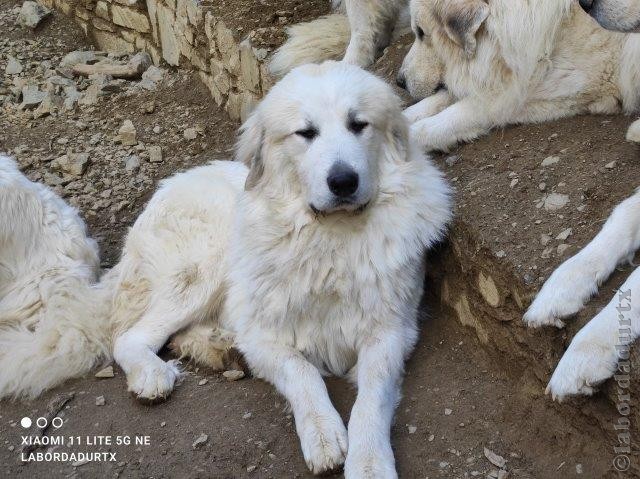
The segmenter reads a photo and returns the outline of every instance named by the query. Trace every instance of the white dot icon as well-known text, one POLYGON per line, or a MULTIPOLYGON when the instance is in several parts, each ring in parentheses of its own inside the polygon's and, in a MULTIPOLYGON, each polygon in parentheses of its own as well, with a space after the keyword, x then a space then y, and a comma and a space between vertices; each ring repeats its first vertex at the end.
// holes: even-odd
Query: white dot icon
POLYGON ((23 417, 20 422, 21 426, 26 429, 27 428, 31 427, 32 423, 32 420, 28 417, 23 417))

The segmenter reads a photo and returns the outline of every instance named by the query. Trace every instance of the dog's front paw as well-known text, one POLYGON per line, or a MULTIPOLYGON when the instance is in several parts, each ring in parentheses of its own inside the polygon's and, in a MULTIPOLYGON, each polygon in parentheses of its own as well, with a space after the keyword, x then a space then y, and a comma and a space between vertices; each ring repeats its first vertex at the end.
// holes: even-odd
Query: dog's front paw
POLYGON ((350 449, 347 458, 345 465, 345 479, 397 479, 398 476, 395 467, 395 462, 393 452, 390 445, 388 443, 386 446, 362 448, 356 446, 350 449))
POLYGON ((607 338, 598 334, 583 330, 574 339, 555 370, 545 392, 552 395, 553 400, 561 401, 566 397, 574 395, 589 395, 593 394, 597 385, 609 378, 614 374, 617 368, 618 357, 614 342, 607 342, 607 338))
POLYGON ((133 368, 127 379, 129 391, 136 395, 138 399, 153 401, 166 398, 170 395, 176 383, 181 377, 181 372, 178 366, 179 362, 175 360, 165 362, 156 357, 157 361, 148 362, 141 364, 137 367, 133 368))
POLYGON ((538 327, 551 325, 561 328, 565 325, 561 319, 575 314, 581 310, 584 304, 597 290, 597 281, 593 264, 574 257, 562 264, 547 281, 525 314, 523 319, 529 327, 538 327))
POLYGON ((346 429, 341 418, 335 410, 331 411, 311 411, 304 415, 297 424, 298 434, 300 438, 303 455, 307 465, 314 474, 319 474, 336 469, 343 465, 347 452, 348 439, 346 429))

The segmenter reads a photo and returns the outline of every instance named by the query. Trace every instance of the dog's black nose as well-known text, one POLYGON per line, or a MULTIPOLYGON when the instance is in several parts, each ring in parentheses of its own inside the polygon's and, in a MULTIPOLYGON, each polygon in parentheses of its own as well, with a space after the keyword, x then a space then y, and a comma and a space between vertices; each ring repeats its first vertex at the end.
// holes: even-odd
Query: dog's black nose
POLYGON ((406 89, 406 77, 402 74, 398 74, 396 78, 396 83, 400 88, 405 89, 406 89))
POLYGON ((357 191, 359 183, 359 177, 357 173, 348 166, 342 163, 338 163, 331 167, 327 180, 327 183, 331 192, 335 195, 341 198, 345 198, 353 194, 357 191))
POLYGON ((592 9, 594 1, 595 0, 579 0, 579 3, 582 8, 587 12, 588 12, 592 9))

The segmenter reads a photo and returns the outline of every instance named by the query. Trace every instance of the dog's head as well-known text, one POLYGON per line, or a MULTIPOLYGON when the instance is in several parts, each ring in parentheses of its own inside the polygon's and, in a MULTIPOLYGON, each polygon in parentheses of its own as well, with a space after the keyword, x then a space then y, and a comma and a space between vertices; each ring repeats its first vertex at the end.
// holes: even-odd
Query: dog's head
POLYGON ((580 4, 584 10, 588 12, 600 25, 607 29, 625 32, 640 32, 640 0, 580 0, 580 4))
POLYGON ((356 211, 364 209, 377 195, 381 161, 405 161, 407 157, 407 126, 402 114, 400 100, 388 85, 373 75, 357 67, 337 62, 327 62, 320 65, 306 65, 293 70, 273 87, 242 127, 236 157, 251 168, 244 188, 277 199, 295 199, 311 212, 326 214, 343 211, 356 211))
POLYGON ((476 51, 478 31, 490 13, 488 5, 484 0, 412 0, 410 6, 412 27, 415 37, 414 43, 404 60, 398 78, 398 83, 406 88, 413 98, 422 99, 432 94, 442 85, 445 60, 442 56, 450 53, 472 59, 476 51), (434 48, 434 43, 438 43, 438 48, 434 48))

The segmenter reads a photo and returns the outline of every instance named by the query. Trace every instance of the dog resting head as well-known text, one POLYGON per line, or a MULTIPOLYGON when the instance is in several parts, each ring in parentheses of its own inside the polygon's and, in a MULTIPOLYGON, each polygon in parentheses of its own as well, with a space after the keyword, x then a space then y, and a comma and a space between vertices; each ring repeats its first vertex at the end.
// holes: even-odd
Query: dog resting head
POLYGON ((317 214, 360 211, 377 198, 381 161, 404 161, 408 158, 407 145, 407 125, 402 113, 400 100, 386 83, 358 67, 336 62, 326 62, 320 65, 305 65, 295 69, 274 86, 243 125, 237 147, 237 159, 248 165, 250 169, 245 188, 272 200, 294 203, 317 214))
POLYGON ((580 0, 580 4, 584 10, 588 12, 593 18, 605 28, 618 31, 627 32, 640 32, 640 0, 580 0))
POLYGON ((476 52, 478 32, 489 14, 489 5, 484 0, 412 0, 410 5, 412 26, 415 36, 414 42, 401 67, 398 80, 399 84, 405 85, 412 97, 422 99, 434 93, 442 82, 444 71, 445 55, 461 56, 466 60, 473 58, 476 52))

